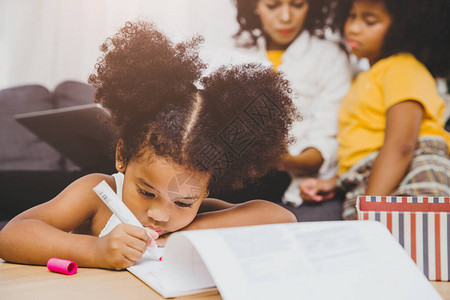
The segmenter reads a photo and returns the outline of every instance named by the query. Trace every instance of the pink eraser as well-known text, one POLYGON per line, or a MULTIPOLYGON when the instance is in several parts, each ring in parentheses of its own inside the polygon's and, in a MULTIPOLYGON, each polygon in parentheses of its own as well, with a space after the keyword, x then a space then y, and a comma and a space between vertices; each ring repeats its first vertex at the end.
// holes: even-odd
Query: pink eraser
POLYGON ((72 275, 76 273, 78 267, 76 263, 72 261, 56 258, 50 258, 47 263, 47 267, 50 271, 64 274, 68 275, 72 275))

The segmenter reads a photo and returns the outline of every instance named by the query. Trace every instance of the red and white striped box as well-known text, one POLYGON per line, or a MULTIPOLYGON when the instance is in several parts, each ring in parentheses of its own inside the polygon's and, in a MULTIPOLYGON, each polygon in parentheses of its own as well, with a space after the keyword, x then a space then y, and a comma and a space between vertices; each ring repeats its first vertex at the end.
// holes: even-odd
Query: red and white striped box
POLYGON ((429 280, 444 281, 450 281, 450 197, 405 197, 383 196, 360 196, 357 200, 358 219, 363 220, 376 220, 386 225, 389 230, 407 252, 429 280))

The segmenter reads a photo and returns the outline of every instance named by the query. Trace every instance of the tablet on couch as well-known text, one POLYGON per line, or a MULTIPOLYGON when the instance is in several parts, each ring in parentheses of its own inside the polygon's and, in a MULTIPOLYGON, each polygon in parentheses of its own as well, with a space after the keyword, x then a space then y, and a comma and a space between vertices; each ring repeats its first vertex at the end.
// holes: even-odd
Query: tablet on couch
POLYGON ((83 169, 95 171, 96 167, 112 164, 114 167, 114 160, 112 154, 115 150, 114 129, 110 122, 110 113, 99 104, 92 104, 76 106, 33 112, 13 115, 17 121, 69 159, 74 163, 83 169))

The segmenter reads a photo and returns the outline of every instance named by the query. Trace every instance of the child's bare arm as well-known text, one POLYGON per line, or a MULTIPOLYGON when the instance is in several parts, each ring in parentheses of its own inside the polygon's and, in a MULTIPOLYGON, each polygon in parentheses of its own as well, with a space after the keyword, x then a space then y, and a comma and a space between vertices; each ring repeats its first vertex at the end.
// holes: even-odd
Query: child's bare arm
POLYGON ((199 214, 201 213, 214 211, 221 210, 233 207, 235 205, 234 204, 221 200, 213 198, 207 198, 203 200, 198 212, 199 214))
POLYGON ((399 184, 403 178, 412 159, 418 138, 423 115, 423 107, 417 101, 404 101, 393 106, 387 111, 385 135, 384 143, 379 152, 379 154, 373 165, 366 192, 367 195, 389 195, 399 184))
POLYGON ((215 207, 216 209, 199 213, 192 223, 183 229, 188 230, 210 228, 215 228, 241 226, 263 224, 297 222, 296 218, 291 212, 276 204, 268 201, 260 200, 253 200, 238 204, 232 204, 216 199, 206 199, 204 200, 206 206, 215 207))
POLYGON ((73 183, 52 200, 32 208, 20 214, 10 221, 0 233, 0 257, 8 261, 35 264, 45 264, 47 259, 51 257, 57 257, 75 260, 79 265, 88 265, 93 264, 93 256, 89 256, 89 252, 84 249, 94 249, 94 237, 81 235, 69 235, 68 232, 75 229, 85 221, 92 217, 95 213, 96 208, 93 202, 83 198, 84 194, 79 191, 85 185, 84 178, 73 183), (74 201, 76 197, 80 201, 74 201))
POLYGON ((296 156, 287 155, 282 162, 282 169, 286 170, 295 174, 298 176, 305 176, 307 175, 312 176, 317 174, 320 168, 324 161, 321 153, 315 148, 306 148, 303 152, 296 156))
POLYGON ((99 207, 103 204, 92 190, 97 183, 104 179, 109 179, 106 175, 95 174, 86 176, 73 183, 52 200, 32 208, 22 213, 9 222, 0 233, 0 257, 8 261, 32 264, 45 264, 49 258, 56 257, 73 260, 81 266, 100 267, 118 269, 128 266, 141 257, 142 253, 145 249, 147 237, 144 230, 128 226, 119 227, 109 235, 101 238, 91 235, 68 233, 75 230, 83 223, 90 222, 92 231, 99 207), (117 240, 124 239, 124 236, 137 236, 133 241, 139 245, 134 245, 138 250, 121 249, 117 240), (125 251, 128 257, 122 258, 125 251), (140 244, 138 240, 144 240, 140 244))

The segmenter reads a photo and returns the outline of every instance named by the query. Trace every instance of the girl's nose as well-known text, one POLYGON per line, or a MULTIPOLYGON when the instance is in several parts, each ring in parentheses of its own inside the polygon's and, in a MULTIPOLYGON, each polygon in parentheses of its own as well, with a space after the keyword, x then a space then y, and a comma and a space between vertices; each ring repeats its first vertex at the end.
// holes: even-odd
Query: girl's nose
POLYGON ((167 205, 165 201, 166 200, 160 199, 160 201, 154 201, 152 206, 148 208, 147 213, 148 217, 158 222, 166 222, 169 220, 170 216, 170 210, 169 205, 167 205))
POLYGON ((347 20, 346 29, 346 34, 356 34, 360 33, 361 29, 360 22, 359 22, 356 20, 347 20))
POLYGON ((286 4, 281 7, 281 11, 280 20, 283 22, 289 22, 291 18, 290 12, 290 8, 289 5, 286 4))

